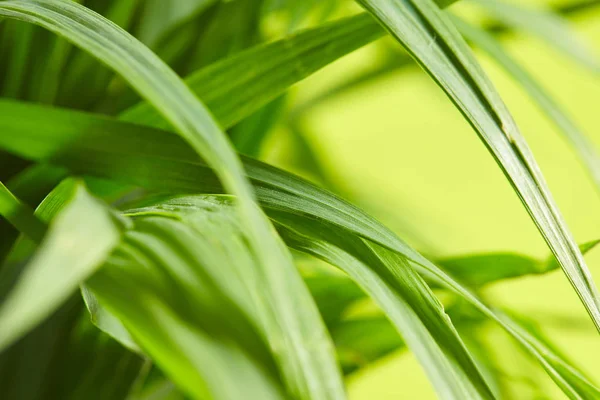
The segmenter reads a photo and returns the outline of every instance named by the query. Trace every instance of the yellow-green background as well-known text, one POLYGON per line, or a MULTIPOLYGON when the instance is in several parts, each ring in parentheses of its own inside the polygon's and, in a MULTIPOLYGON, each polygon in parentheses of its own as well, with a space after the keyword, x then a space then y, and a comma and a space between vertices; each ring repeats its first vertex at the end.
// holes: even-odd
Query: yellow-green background
MULTIPOLYGON (((408 241, 420 249, 439 255, 457 255, 474 252, 509 251, 544 258, 550 253, 514 192, 479 139, 446 97, 421 70, 413 66, 391 74, 314 107, 302 120, 303 127, 327 172, 347 197, 361 205, 397 231, 408 241)), ((517 85, 487 58, 477 54, 509 107, 533 150, 563 215, 579 243, 600 238, 600 192, 596 191, 573 153, 558 132, 517 85)), ((542 277, 526 278, 497 285, 487 290, 486 295, 496 304, 514 308, 543 322, 544 330, 595 382, 600 382, 600 340, 563 273, 558 271, 542 277)), ((503 41, 509 51, 533 73, 584 131, 600 148, 600 79, 537 39, 523 35, 511 35, 503 41)), ((407 352, 386 358, 350 378, 349 387, 351 399, 434 399, 434 394, 416 360, 407 352)), ((392 43, 386 39, 342 59, 299 85, 294 92, 294 103, 299 104, 371 67, 379 58, 383 47, 392 43)), ((544 373, 514 351, 505 335, 492 327, 488 338, 505 371, 513 376, 513 399, 528 399, 532 397, 527 385, 519 382, 518 376, 524 374, 539 379, 552 400, 565 398, 544 373)), ((571 20, 572 25, 583 39, 587 40, 596 54, 600 54, 600 14, 599 10, 571 20)), ((270 138, 267 159, 286 168, 288 132, 283 126, 270 138)), ((600 249, 585 256, 596 280, 600 284, 600 249)), ((456 4, 451 10, 468 13, 468 5, 456 4)))

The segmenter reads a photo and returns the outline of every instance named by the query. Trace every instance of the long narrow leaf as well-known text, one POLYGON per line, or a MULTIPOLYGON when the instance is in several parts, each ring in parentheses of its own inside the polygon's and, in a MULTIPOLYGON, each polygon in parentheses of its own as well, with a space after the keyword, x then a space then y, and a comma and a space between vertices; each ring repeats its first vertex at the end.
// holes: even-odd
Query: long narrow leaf
POLYGON ((594 145, 538 82, 523 68, 506 53, 500 44, 486 32, 457 18, 453 18, 453 22, 464 36, 475 45, 487 53, 514 78, 517 83, 527 92, 540 108, 557 127, 576 152, 596 186, 596 190, 600 191, 600 156, 594 145))
POLYGON ((260 210, 254 203, 254 196, 238 159, 226 137, 205 107, 173 71, 148 49, 122 29, 82 6, 67 0, 16 0, 0 2, 0 15, 37 24, 65 37, 117 71, 171 123, 179 133, 214 169, 228 191, 237 196, 240 214, 250 234, 248 238, 261 262, 256 265, 262 269, 263 279, 260 283, 271 300, 265 304, 262 317, 281 368, 291 392, 296 396, 304 398, 319 397, 337 399, 345 397, 343 385, 334 357, 333 347, 310 296, 288 254, 280 248, 274 231, 260 210))
POLYGON ((131 215, 136 226, 127 232, 122 243, 102 269, 87 282, 103 305, 121 320, 134 339, 143 349, 178 386, 195 399, 240 399, 251 398, 280 399, 285 398, 278 371, 267 343, 260 335, 260 313, 256 312, 252 298, 261 295, 257 293, 249 294, 242 277, 256 279, 257 269, 251 265, 257 260, 249 250, 247 242, 241 239, 235 212, 225 213, 210 203, 208 209, 199 211, 194 224, 194 215, 178 215, 174 208, 160 213, 131 215), (229 383, 232 376, 236 377, 235 384, 229 383))
MULTIPOLYGON (((321 225, 318 232, 309 230, 312 234, 326 237, 333 242, 340 241, 343 248, 348 249, 352 254, 339 250, 324 241, 306 240, 302 234, 286 228, 287 221, 283 215, 271 214, 272 218, 276 219, 278 229, 284 239, 295 248, 312 253, 341 268, 353 278, 384 310, 387 315, 401 333, 420 361, 441 398, 453 399, 472 398, 494 398, 474 364, 439 302, 422 279, 407 262, 405 258, 380 247, 375 248, 371 247, 361 239, 348 235, 336 235, 336 230, 325 230, 321 225)), ((154 205, 129 211, 127 215, 159 213, 163 210, 175 210, 179 212, 188 208, 192 210, 205 208, 207 203, 213 207, 225 207, 231 203, 231 198, 210 196, 202 197, 193 197, 178 197, 161 201, 154 205)), ((294 219, 295 228, 303 228, 302 219, 294 219)), ((239 270, 234 276, 244 272, 239 270)))
POLYGON ((501 99, 475 59, 467 45, 442 11, 430 0, 361 0, 362 4, 380 21, 413 56, 441 87, 464 115, 490 151, 516 191, 540 232, 553 252, 596 326, 600 332, 600 297, 583 257, 556 206, 539 168, 529 148, 501 99))
POLYGON ((64 208, 53 221, 39 249, 26 267, 22 275, 0 308, 0 350, 5 348, 44 319, 75 291, 79 284, 94 272, 120 240, 120 229, 105 208, 87 193, 80 184, 73 184, 69 189, 70 195, 64 208))
MULTIPOLYGON (((167 132, 160 131, 86 114, 12 102, 0 102, 0 108, 8 118, 0 119, 1 128, 14 133, 9 140, 0 134, 0 147, 8 149, 22 156, 39 162, 52 161, 76 171, 167 192, 216 193, 222 190, 214 174, 180 138, 167 132), (31 129, 23 122, 38 120, 45 131, 31 129)), ((295 176, 252 159, 244 158, 246 170, 257 190, 257 194, 263 207, 307 217, 370 240, 398 253, 415 263, 425 277, 464 298, 489 317, 501 324, 512 336, 525 345, 529 352, 548 369, 552 377, 559 382, 577 382, 577 374, 573 375, 571 368, 551 353, 534 347, 512 322, 497 315, 468 290, 401 240, 391 231, 369 215, 338 197, 295 176)), ((591 391, 596 390, 592 384, 586 383, 591 391)))
POLYGON ((28 236, 33 240, 38 242, 41 241, 46 231, 45 225, 35 217, 32 209, 14 196, 4 184, 0 181, 0 215, 7 219, 11 224, 24 234, 28 236))

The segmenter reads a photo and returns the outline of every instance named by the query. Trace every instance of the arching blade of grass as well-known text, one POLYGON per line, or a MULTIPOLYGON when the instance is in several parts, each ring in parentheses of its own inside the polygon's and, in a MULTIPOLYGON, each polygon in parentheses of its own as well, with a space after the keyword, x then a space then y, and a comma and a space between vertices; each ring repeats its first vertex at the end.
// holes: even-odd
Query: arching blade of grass
MULTIPOLYGON (((423 277, 439 286, 452 292, 472 306, 485 316, 495 321, 525 348, 528 353, 540 363, 563 392, 573 399, 594 399, 600 395, 600 390, 579 372, 556 354, 542 342, 508 317, 499 312, 488 307, 474 294, 432 263, 428 262, 421 264, 414 264, 423 277)), ((351 247, 330 234, 325 237, 321 232, 331 232, 332 225, 324 220, 310 219, 296 214, 291 210, 284 216, 278 212, 270 215, 277 222, 281 217, 284 224, 292 229, 302 231, 302 242, 298 244, 298 237, 292 237, 292 241, 288 239, 287 233, 282 234, 290 247, 313 254, 330 262, 343 270, 347 270, 349 266, 341 264, 355 262, 350 259, 339 256, 340 252, 355 256, 351 247)), ((349 232, 336 227, 332 229, 338 235, 351 241, 348 235, 353 236, 349 232)), ((368 244, 375 252, 388 252, 374 244, 368 244)))
MULTIPOLYGON (((331 250, 331 254, 336 254, 339 261, 333 263, 339 266, 353 278, 384 309, 386 314, 395 324, 420 362, 441 398, 450 399, 479 398, 494 398, 462 343, 439 301, 433 294, 422 279, 407 262, 405 258, 382 248, 374 249, 358 238, 347 235, 337 235, 335 230, 326 230, 322 225, 318 231, 311 234, 329 237, 332 241, 340 241, 345 248, 351 249, 353 256, 340 251, 331 250)), ((204 202, 214 207, 230 205, 232 198, 221 196, 207 196, 205 197, 177 197, 159 202, 155 205, 140 208, 127 212, 128 215, 149 215, 164 212, 206 208, 204 202)), ((288 242, 300 243, 294 248, 301 248, 304 243, 301 236, 285 230, 278 225, 287 223, 283 216, 276 216, 278 230, 288 242)), ((298 219, 298 223, 296 227, 300 226, 302 220, 298 219)))
MULTIPOLYGON (((180 138, 170 133, 86 114, 19 103, 0 101, 0 111, 8 118, 0 119, 1 128, 12 135, 0 135, 0 147, 39 162, 52 161, 78 172, 112 179, 164 192, 216 193, 223 190, 214 174, 180 138), (31 121, 36 126, 45 126, 45 131, 29 129, 25 121, 31 121)), ((338 197, 295 176, 255 160, 243 157, 245 168, 257 191, 262 207, 329 224, 327 229, 334 227, 343 232, 368 239, 402 255, 412 262, 428 280, 455 293, 472 304, 490 318, 498 322, 536 358, 559 384, 576 385, 579 379, 573 369, 544 348, 535 347, 527 337, 522 335, 514 323, 496 314, 468 290, 397 237, 393 232, 361 210, 338 197)), ((588 382, 585 387, 596 388, 588 382)))
POLYGON ((79 183, 67 182, 64 187, 65 199, 64 209, 58 213, 51 223, 48 231, 35 255, 27 265, 19 280, 10 292, 0 308, 0 327, 0 351, 5 348, 45 318, 73 293, 81 282, 93 273, 119 242, 121 233, 119 227, 105 208, 87 193, 79 183))
POLYGON ((261 313, 261 318, 290 392, 300 398, 314 398, 343 399, 345 395, 342 380, 335 361, 333 347, 315 306, 294 265, 289 254, 280 247, 275 232, 254 201, 252 190, 246 179, 241 164, 226 137, 205 107, 173 71, 143 45, 124 31, 97 14, 73 2, 66 0, 16 0, 0 2, 0 16, 22 20, 40 25, 66 38, 84 49, 119 73, 171 123, 182 137, 214 168, 225 188, 237 198, 240 215, 249 234, 248 238, 260 262, 255 265, 261 268, 262 282, 247 282, 261 287, 270 301, 256 306, 261 313))
POLYGON ((261 297, 261 293, 250 293, 244 279, 260 279, 258 269, 252 266, 257 260, 248 247, 248 243, 241 233, 235 209, 225 210, 208 201, 205 206, 194 213, 178 213, 174 207, 160 212, 132 215, 135 226, 124 235, 124 240, 102 269, 86 283, 102 303, 121 320, 134 339, 171 379, 191 397, 197 399, 279 399, 288 398, 267 342, 263 340, 260 315, 255 309, 252 297, 261 297))
POLYGON ((515 82, 525 90, 550 120, 556 125, 567 141, 574 149, 593 181, 598 191, 600 191, 600 156, 593 143, 579 129, 571 119, 536 80, 514 60, 508 55, 497 41, 486 32, 455 17, 453 21, 465 38, 487 53, 514 78, 515 82))
POLYGON ((470 0, 479 6, 489 12, 489 14, 499 21, 514 28, 531 34, 539 38, 584 66, 597 73, 600 72, 600 64, 597 58, 587 44, 578 38, 576 33, 571 29, 563 18, 551 11, 546 11, 542 9, 534 9, 527 7, 521 7, 515 4, 511 4, 503 0, 470 0))
MULTIPOLYGON (((193 92, 197 93, 222 127, 228 128, 276 98, 294 84, 341 57, 385 35, 385 31, 366 13, 302 32, 302 33, 275 42, 258 46, 211 65, 194 73, 185 80, 187 84, 193 92)), ((161 128, 168 128, 168 124, 148 103, 142 103, 124 112, 121 117, 125 120, 161 128)))
MULTIPOLYGON (((216 178, 203 161, 178 137, 170 133, 127 123, 95 115, 17 102, 0 100, 0 113, 5 116, 0 122, 0 129, 8 134, 0 136, 0 147, 37 162, 52 162, 69 168, 74 172, 101 177, 160 191, 176 192, 218 192, 222 190, 216 178), (43 126, 44 130, 34 128, 43 126)), ((259 192, 259 199, 262 205, 269 208, 286 210, 295 209, 299 212, 325 219, 356 234, 369 239, 400 253, 417 263, 424 263, 428 261, 397 238, 394 233, 359 209, 327 191, 317 187, 291 174, 247 157, 242 158, 248 176, 259 192), (276 196, 272 194, 274 189, 280 193, 276 196)), ((549 271, 559 267, 556 263, 544 262, 519 255, 503 254, 489 254, 439 261, 467 283, 479 286, 502 279, 549 271), (493 268, 493 264, 511 261, 510 268, 493 268)), ((584 252, 589 250, 594 242, 581 247, 584 252)), ((42 167, 46 172, 50 167, 42 167)))
POLYGON ((542 174, 527 144, 518 129, 506 107, 465 43, 449 20, 431 0, 385 0, 381 1, 361 0, 367 9, 377 17, 380 21, 413 56, 441 87, 473 127, 492 154, 514 188, 584 305, 596 327, 600 332, 600 297, 586 264, 553 200, 542 174))
MULTIPOLYGON (((440 398, 458 399, 465 398, 495 398, 465 348, 438 299, 434 296, 420 276, 416 274, 405 258, 386 249, 371 247, 359 238, 346 235, 336 235, 336 230, 315 232, 309 224, 301 234, 287 227, 288 219, 275 214, 274 219, 283 224, 276 225, 288 245, 316 256, 342 269, 368 293, 379 305, 401 334, 406 343, 420 362, 440 398), (310 240, 305 237, 306 230, 311 234, 329 238, 333 242, 339 242, 339 248, 324 241, 310 240)), ((302 224, 298 220, 294 228, 299 228, 302 224)))
MULTIPOLYGON (((7 135, 0 135, 0 147, 31 160, 65 166, 74 172, 111 179, 160 191, 194 193, 217 193, 222 191, 222 187, 212 171, 182 139, 172 133, 118 121, 114 119, 90 114, 11 101, 0 100, 0 111, 5 118, 0 119, 0 128, 7 135), (33 129, 42 125, 44 129, 33 129)), ((298 177, 253 159, 242 156, 246 171, 254 184, 266 197, 273 188, 280 190, 285 196, 271 199, 271 208, 287 208, 291 203, 309 214, 322 214, 340 226, 350 227, 377 242, 382 243, 418 262, 425 259, 403 242, 395 241, 394 233, 360 210, 336 196, 298 177), (305 201, 295 204, 296 196, 301 196, 305 201)))
POLYGON ((0 216, 4 217, 17 229, 35 241, 41 241, 45 234, 46 230, 46 226, 34 216, 33 211, 30 207, 19 200, 10 192, 2 182, 0 182, 0 216))
MULTIPOLYGON (((67 174, 67 170, 50 166, 37 164, 28 168, 11 178, 7 183, 7 188, 26 204, 33 207, 39 204, 43 199, 67 174)), ((18 230, 14 228, 5 220, 0 222, 0 234, 2 238, 0 245, 0 275, 2 272, 4 262, 19 234, 18 230)), ((32 238, 33 240, 40 241, 42 236, 41 235, 37 238, 32 238)), ((30 214, 31 210, 26 213, 30 214)))

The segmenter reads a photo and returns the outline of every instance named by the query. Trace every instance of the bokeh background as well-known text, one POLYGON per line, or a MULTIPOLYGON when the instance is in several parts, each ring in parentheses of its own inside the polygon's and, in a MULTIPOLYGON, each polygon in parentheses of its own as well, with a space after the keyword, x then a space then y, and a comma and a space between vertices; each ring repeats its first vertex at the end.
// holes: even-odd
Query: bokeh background
MULTIPOLYGON (((268 139, 261 157, 272 163, 324 183, 374 215, 401 234, 404 239, 425 253, 440 256, 506 251, 542 258, 548 257, 549 251, 509 184, 475 133, 434 82, 413 63, 335 93, 330 92, 381 66, 400 48, 388 37, 345 57, 298 85, 286 99, 288 107, 268 139)), ((558 204, 578 243, 600 238, 600 197, 570 148, 553 126, 518 85, 488 58, 477 51, 479 59, 500 92, 533 150, 558 204)), ((491 286, 484 294, 494 304, 516 310, 541 322, 544 333, 587 374, 596 381, 600 381, 600 340, 578 299, 562 272, 556 271, 541 277, 523 278, 491 286)), ((540 40, 522 33, 503 35, 502 45, 538 79, 588 136, 600 147, 600 79, 540 40)), ((435 395, 414 358, 407 352, 393 354, 352 375, 349 386, 351 400, 383 399, 434 399, 435 395)), ((531 363, 504 334, 491 325, 486 328, 485 339, 489 344, 515 399, 534 399, 541 391, 554 400, 565 397, 538 366, 531 363)), ((600 6, 569 18, 570 24, 596 55, 600 55, 600 6)), ((462 0, 449 10, 476 20, 483 18, 474 5, 462 0)), ((600 250, 594 250, 585 257, 596 281, 600 283, 600 250)), ((535 7, 569 3, 544 0, 518 0, 516 4, 535 7)), ((348 13, 359 10, 349 7, 348 13)))

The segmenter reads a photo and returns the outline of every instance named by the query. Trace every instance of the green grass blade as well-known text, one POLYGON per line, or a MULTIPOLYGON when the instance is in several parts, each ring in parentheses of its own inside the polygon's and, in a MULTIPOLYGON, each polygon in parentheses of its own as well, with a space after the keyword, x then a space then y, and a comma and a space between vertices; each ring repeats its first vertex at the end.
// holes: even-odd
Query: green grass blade
POLYGON ((98 300, 91 290, 84 285, 81 285, 81 293, 90 317, 92 323, 102 331, 108 334, 128 349, 139 354, 143 354, 142 350, 138 346, 135 341, 119 319, 107 310, 98 300))
MULTIPOLYGON (((74 172, 102 177, 161 191, 218 193, 223 189, 214 174, 189 146, 179 137, 168 132, 140 126, 90 114, 11 101, 0 100, 0 111, 7 117, 0 120, 0 128, 11 135, 0 135, 0 147, 28 159, 62 165, 74 172), (33 129, 37 126, 44 126, 45 130, 33 129)), ((263 200, 263 204, 275 209, 297 207, 298 211, 313 215, 324 214, 329 221, 353 230, 400 253, 417 262, 425 259, 402 241, 398 241, 394 233, 360 210, 336 196, 298 177, 253 159, 242 157, 247 172, 263 200), (272 195, 273 187, 283 194, 278 197, 272 195), (302 202, 296 202, 297 195, 303 198, 302 202)))
POLYGON ((600 65, 597 58, 586 43, 579 39, 563 18, 554 12, 511 4, 503 0, 471 0, 486 11, 497 20, 516 29, 529 33, 539 38, 579 63, 597 73, 600 69, 600 65))
POLYGON ((407 262, 406 258, 376 245, 371 245, 356 237, 350 235, 336 234, 336 230, 327 230, 310 223, 306 224, 304 219, 277 214, 271 216, 278 222, 276 226, 289 246, 313 255, 343 270, 369 294, 379 305, 398 330, 423 367, 440 398, 454 399, 473 398, 495 398, 474 363, 439 301, 433 294, 422 279, 407 262))
POLYGON ((46 226, 34 216, 33 209, 16 198, 10 190, 0 181, 0 216, 4 217, 16 228, 31 239, 37 242, 41 241, 45 234, 46 230, 46 226))
POLYGON ((574 149, 594 183, 598 191, 600 191, 600 156, 595 146, 578 127, 538 82, 511 57, 504 50, 496 40, 486 32, 455 17, 453 21, 465 38, 491 56, 529 95, 552 122, 556 125, 567 141, 574 149))
MULTIPOLYGON (((0 119, 0 127, 13 135, 0 135, 0 147, 39 162, 52 161, 80 173, 85 173, 141 186, 159 191, 186 192, 195 193, 202 192, 215 193, 222 190, 214 174, 180 138, 170 133, 87 114, 14 102, 0 101, 0 109, 7 118, 0 119), (38 121, 33 125, 47 127, 43 132, 27 126, 26 121, 38 121)), ((398 253, 420 266, 422 275, 438 285, 454 292, 499 323, 526 348, 537 360, 548 368, 551 376, 559 382, 569 381, 571 368, 550 352, 533 347, 511 321, 506 321, 497 315, 468 290, 401 240, 389 229, 361 210, 338 197, 293 175, 255 160, 244 158, 245 168, 255 187, 261 204, 269 209, 286 212, 320 221, 327 221, 327 229, 333 227, 370 240, 398 253)))
POLYGON ((240 230, 235 209, 231 208, 228 213, 224 213, 210 201, 205 208, 195 213, 178 213, 176 205, 165 205, 162 211, 130 214, 136 226, 126 234, 123 243, 113 255, 105 267, 89 280, 88 284, 104 305, 120 319, 136 341, 178 385, 194 398, 233 399, 255 398, 276 399, 285 398, 278 371, 268 344, 266 326, 260 335, 262 313, 269 308, 257 308, 251 299, 263 296, 253 284, 260 281, 260 271, 251 264, 257 262, 240 230), (235 384, 231 384, 232 375, 236 378, 235 384))
MULTIPOLYGON (((490 308, 476 295, 434 264, 425 260, 422 264, 413 264, 425 279, 453 293, 468 303, 484 315, 497 323, 521 345, 525 348, 528 353, 541 364, 550 376, 566 395, 574 399, 593 399, 600 395, 600 390, 572 366, 513 320, 499 311, 490 308)), ((287 224, 295 220, 300 220, 303 225, 309 226, 310 235, 317 235, 321 232, 329 232, 332 226, 322 220, 312 219, 301 220, 298 215, 294 215, 294 211, 288 210, 293 216, 284 216, 283 221, 287 224)), ((304 244, 297 247, 295 241, 288 242, 291 247, 317 255, 311 246, 304 244)), ((305 240, 318 243, 324 241, 321 237, 309 237, 305 236, 305 240)), ((333 229, 339 235, 349 235, 348 231, 338 228, 333 229)), ((281 211, 270 215, 277 222, 282 216, 281 211)), ((329 234, 325 240, 334 242, 335 235, 329 234)), ((337 266, 343 269, 349 268, 341 265, 337 266)), ((337 261, 349 262, 349 260, 342 260, 337 261)))
MULTIPOLYGON (((277 216, 277 227, 282 236, 288 243, 292 242, 295 248, 311 252, 340 267, 362 286, 380 305, 402 333, 420 361, 439 394, 443 398, 494 398, 484 382, 439 302, 423 281, 408 264, 406 259, 380 247, 371 247, 360 239, 349 236, 337 236, 334 230, 327 231, 321 227, 316 234, 331 238, 335 237, 351 254, 338 250, 324 241, 307 240, 303 234, 285 228, 282 224, 292 223, 294 228, 303 229, 302 219, 285 220, 282 216, 277 216)), ((148 206, 127 212, 127 215, 143 215, 175 210, 180 213, 185 209, 207 209, 206 203, 214 208, 231 204, 231 199, 223 196, 208 196, 204 197, 177 197, 167 200, 162 200, 155 206, 148 206)), ((244 272, 241 271, 230 275, 235 276, 244 272)), ((253 280, 251 276, 242 281, 253 280)), ((311 225, 306 227, 311 232, 311 225)))
MULTIPOLYGON (((285 39, 252 48, 202 69, 187 78, 186 83, 205 103, 222 127, 228 128, 250 115, 279 96, 294 84, 341 57, 386 34, 369 15, 362 14, 303 32, 285 39)), ((121 115, 124 120, 167 129, 168 125, 162 118, 149 104, 142 103, 126 111, 121 115)))
POLYGON ((338 399, 345 398, 343 384, 334 357, 333 347, 313 302, 287 252, 281 251, 272 227, 255 203, 251 187, 246 179, 241 164, 226 137, 205 107, 173 71, 148 49, 120 28, 84 7, 67 0, 15 0, 0 3, 0 15, 37 24, 65 37, 117 71, 175 127, 179 133, 214 169, 228 191, 238 197, 240 215, 250 233, 248 238, 261 262, 256 265, 262 269, 265 293, 271 297, 269 319, 262 322, 270 327, 273 345, 278 351, 277 358, 291 392, 297 397, 308 398, 326 393, 323 398, 338 399))
POLYGON ((94 272, 120 240, 120 230, 104 207, 88 194, 80 184, 72 184, 69 189, 71 193, 64 208, 51 223, 48 231, 33 259, 29 262, 20 278, 0 308, 0 326, 4 327, 0 332, 0 350, 5 348, 44 319, 75 291, 79 284, 94 272))
POLYGON ((600 333, 600 297, 583 257, 556 206, 539 168, 527 144, 518 129, 506 107, 465 43, 449 20, 431 0, 388 0, 382 1, 360 0, 412 55, 442 88, 473 127, 492 154, 516 191, 537 227, 560 264, 600 333))

